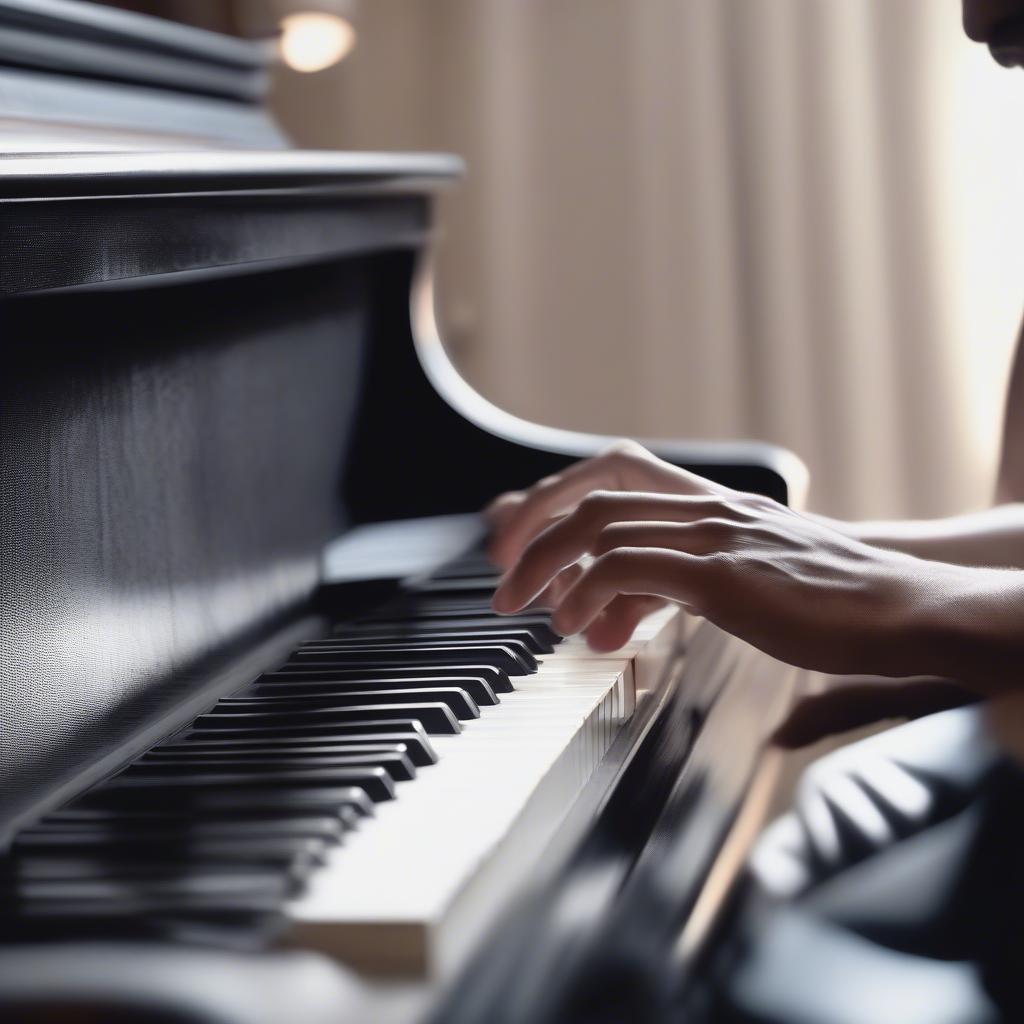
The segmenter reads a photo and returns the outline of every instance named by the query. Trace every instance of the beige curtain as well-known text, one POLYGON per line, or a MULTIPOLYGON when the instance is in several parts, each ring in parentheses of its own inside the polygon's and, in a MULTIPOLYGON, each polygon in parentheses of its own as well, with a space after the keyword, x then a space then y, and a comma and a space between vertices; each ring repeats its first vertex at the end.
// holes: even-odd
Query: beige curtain
POLYGON ((469 180, 446 202, 441 307, 449 342, 470 380, 494 401, 523 416, 561 426, 643 436, 758 438, 790 446, 810 464, 814 507, 843 515, 937 514, 979 505, 990 489, 1005 367, 1024 296, 1024 173, 1022 76, 1003 73, 960 36, 957 0, 366 0, 358 10, 358 49, 341 68, 313 78, 282 75, 275 102, 286 127, 304 144, 372 148, 447 148, 467 157, 469 180))

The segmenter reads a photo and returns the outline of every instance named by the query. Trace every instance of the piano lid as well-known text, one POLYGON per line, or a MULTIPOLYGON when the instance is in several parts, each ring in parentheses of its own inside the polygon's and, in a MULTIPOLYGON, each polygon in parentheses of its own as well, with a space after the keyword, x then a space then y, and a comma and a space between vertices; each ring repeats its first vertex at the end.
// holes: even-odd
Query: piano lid
POLYGON ((461 174, 463 164, 455 157, 431 154, 302 152, 292 149, 261 103, 274 51, 270 43, 247 41, 78 0, 0 0, 0 226, 24 256, 0 267, 0 297, 60 289, 182 280, 181 276, 262 269, 423 244, 430 230, 424 195, 461 174))
POLYGON ((144 285, 184 280, 183 276, 234 274, 247 270, 268 270, 355 255, 422 247, 432 231, 428 194, 458 177, 463 167, 459 158, 438 154, 210 150, 187 153, 19 154, 0 159, 0 228, 21 257, 0 262, 0 298, 65 289, 144 285))
POLYGON ((287 147, 288 141, 261 104, 267 93, 275 50, 270 40, 243 40, 81 0, 0 0, 0 153, 25 152, 175 150, 216 147, 274 149, 287 147))
POLYGON ((266 95, 274 48, 271 40, 244 40, 179 24, 155 17, 114 9, 81 0, 0 0, 0 63, 55 74, 167 88, 178 91, 257 102, 266 95))
POLYGON ((464 168, 460 158, 446 154, 385 152, 281 151, 166 152, 38 154, 20 154, 0 161, 0 200, 169 195, 263 191, 325 194, 381 192, 426 192, 460 177, 464 168))

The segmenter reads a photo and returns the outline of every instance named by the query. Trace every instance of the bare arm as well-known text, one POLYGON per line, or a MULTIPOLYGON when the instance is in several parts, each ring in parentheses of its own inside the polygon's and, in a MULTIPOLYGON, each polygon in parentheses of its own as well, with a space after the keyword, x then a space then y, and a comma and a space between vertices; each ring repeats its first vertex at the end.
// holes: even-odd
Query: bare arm
POLYGON ((824 523, 852 538, 871 545, 907 553, 922 558, 961 565, 1009 568, 1024 568, 1024 502, 1012 502, 974 513, 933 520, 844 522, 818 517, 824 523))
POLYGON ((499 564, 510 568, 493 601, 497 610, 511 613, 540 598, 554 608, 553 625, 565 633, 584 632, 592 646, 612 650, 626 641, 653 601, 680 603, 784 661, 825 672, 944 676, 985 694, 1021 686, 1024 661, 1024 572, 1014 569, 965 566, 866 544, 814 517, 800 514, 762 497, 733 491, 662 462, 638 446, 626 444, 547 479, 527 491, 502 496, 490 509, 494 530, 492 553, 499 564), (588 566, 579 561, 586 554, 595 558, 588 566))
MULTIPOLYGON (((593 491, 572 511, 528 540, 493 597, 496 611, 515 613, 555 586, 552 625, 563 634, 585 633, 593 646, 617 648, 637 624, 631 607, 621 602, 655 598, 678 603, 785 662, 833 674, 869 673, 887 676, 946 676, 984 695, 1021 687, 1024 661, 1024 572, 950 565, 864 544, 766 498, 738 493, 671 495, 630 491, 593 491), (594 559, 580 572, 579 559, 588 553, 594 559), (573 573, 563 588, 556 584, 565 571, 573 573)), ((515 531, 520 516, 530 512, 529 500, 505 529, 515 531)))

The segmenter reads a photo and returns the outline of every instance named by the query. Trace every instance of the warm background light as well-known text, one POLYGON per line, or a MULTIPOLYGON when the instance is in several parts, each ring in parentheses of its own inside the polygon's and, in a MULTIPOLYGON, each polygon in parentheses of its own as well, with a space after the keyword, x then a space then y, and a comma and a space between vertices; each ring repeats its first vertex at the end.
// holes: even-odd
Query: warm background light
POLYGON ((958 0, 647 0, 643 3, 494 0, 373 0, 358 6, 359 47, 346 62, 314 79, 281 73, 272 102, 292 140, 329 149, 451 149, 466 158, 469 176, 445 201, 438 273, 443 335, 468 379, 491 400, 524 418, 568 428, 645 436, 765 439, 796 450, 811 467, 813 509, 850 518, 944 515, 990 501, 1007 366, 1024 304, 1019 252, 1024 230, 1024 73, 1003 70, 962 32, 958 0))
POLYGON ((282 19, 280 47, 283 60, 291 69, 301 72, 317 72, 338 63, 351 51, 355 42, 355 31, 349 22, 334 14, 319 12, 304 12, 288 15, 282 19))

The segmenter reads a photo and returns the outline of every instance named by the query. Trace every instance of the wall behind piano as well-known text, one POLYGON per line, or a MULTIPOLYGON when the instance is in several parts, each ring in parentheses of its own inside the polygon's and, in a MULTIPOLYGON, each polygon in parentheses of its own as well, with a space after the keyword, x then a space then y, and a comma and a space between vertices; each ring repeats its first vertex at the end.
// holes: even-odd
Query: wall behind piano
POLYGON ((937 514, 982 504, 990 493, 1003 378, 1024 295, 1019 257, 1009 258, 1024 221, 1024 148, 1017 130, 1024 114, 1024 79, 1001 71, 961 36, 957 0, 823 2, 812 0, 372 0, 357 7, 358 46, 340 67, 312 77, 281 73, 274 103, 287 129, 303 144, 340 147, 453 149, 468 157, 471 178, 447 206, 442 279, 446 334, 469 378, 492 399, 528 417, 561 425, 633 435, 766 438, 793 447, 811 464, 813 505, 846 515, 937 514))

